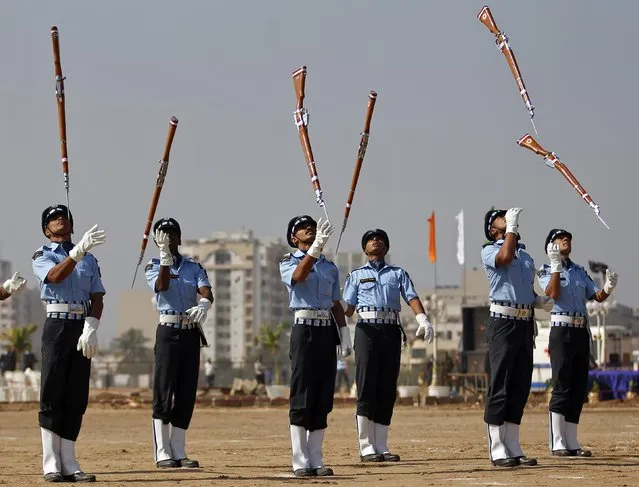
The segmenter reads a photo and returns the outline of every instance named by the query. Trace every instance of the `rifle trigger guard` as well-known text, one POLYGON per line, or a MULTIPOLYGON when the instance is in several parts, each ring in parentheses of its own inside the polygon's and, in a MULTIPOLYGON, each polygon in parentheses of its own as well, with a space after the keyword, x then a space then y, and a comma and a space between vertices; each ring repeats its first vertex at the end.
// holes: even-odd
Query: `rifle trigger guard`
POLYGON ((294 120, 296 127, 297 125, 298 130, 303 126, 307 126, 309 117, 307 108, 305 107, 302 108, 294 111, 294 120))
POLYGON ((56 95, 59 100, 62 101, 64 96, 64 91, 63 82, 66 78, 67 77, 56 76, 56 80, 55 87, 56 95))
POLYGON ((508 38, 504 32, 500 32, 500 34, 496 37, 495 41, 497 48, 500 52, 504 46, 508 46, 508 38), (501 41, 500 39, 501 36, 501 41))
POLYGON ((552 156, 556 158, 556 154, 555 154, 552 152, 545 157, 544 158, 545 164, 550 167, 553 168, 555 168, 555 164, 554 160, 551 159, 551 155, 552 156))

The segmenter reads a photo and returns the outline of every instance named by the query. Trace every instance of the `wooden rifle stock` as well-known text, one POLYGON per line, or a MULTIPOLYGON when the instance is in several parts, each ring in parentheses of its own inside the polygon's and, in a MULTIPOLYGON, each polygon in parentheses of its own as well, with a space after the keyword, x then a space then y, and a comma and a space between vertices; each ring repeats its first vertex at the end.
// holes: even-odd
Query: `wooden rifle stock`
POLYGON ((520 93, 528 111, 532 122, 534 115, 534 109, 523 80, 520 69, 517 63, 514 53, 509 44, 507 36, 498 28, 490 10, 488 6, 484 6, 480 11, 477 17, 490 31, 496 37, 495 41, 498 48, 506 58, 508 65, 515 80, 520 93))
POLYGON ((316 197, 317 202, 324 210, 328 218, 323 198, 322 191, 312 150, 307 128, 308 122, 308 111, 304 106, 306 73, 307 73, 306 66, 302 66, 292 73, 295 92, 297 100, 296 109, 294 113, 294 119, 298 130, 300 141, 305 157, 311 181, 316 197))
POLYGON ((143 260, 155 214, 165 179, 167 173, 171 148, 178 123, 178 119, 173 116, 170 119, 168 136, 167 137, 163 154, 160 161, 160 166, 152 199, 142 240, 140 253, 135 272, 132 284, 133 287, 139 266, 143 260))
POLYGON ((363 132, 361 132, 361 137, 355 166, 345 207, 343 224, 340 233, 336 247, 335 253, 337 254, 343 233, 346 228, 358 181, 361 169, 367 148, 370 131, 370 126, 376 101, 377 94, 374 90, 369 93, 369 97, 363 132))
POLYGON ((65 78, 62 73, 59 40, 59 34, 57 26, 51 26, 51 33, 54 62, 55 86, 56 98, 58 110, 58 116, 62 167, 67 203, 67 208, 70 208, 69 199, 69 171, 67 147, 66 121, 65 102, 65 93, 64 82, 65 78))
POLYGON ((592 198, 586 191, 569 169, 564 165, 554 153, 546 150, 529 134, 526 134, 517 141, 517 145, 526 148, 538 155, 542 156, 545 162, 549 167, 557 169, 590 207, 603 224, 608 228, 608 226, 599 214, 600 210, 599 205, 596 204, 592 198))

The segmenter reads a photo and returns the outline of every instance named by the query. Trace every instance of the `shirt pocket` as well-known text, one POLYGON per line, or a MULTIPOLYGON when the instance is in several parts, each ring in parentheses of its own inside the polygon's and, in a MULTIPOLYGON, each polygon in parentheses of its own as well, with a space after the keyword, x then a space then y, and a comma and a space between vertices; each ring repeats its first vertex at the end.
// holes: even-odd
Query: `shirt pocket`
POLYGON ((333 277, 328 275, 317 273, 318 285, 319 297, 333 296, 332 295, 333 286, 335 281, 333 277))
POLYGON ((188 295, 196 293, 198 288, 197 284, 197 280, 195 276, 191 276, 185 277, 181 276, 177 280, 179 281, 180 287, 184 291, 189 294, 188 295))
POLYGON ((93 274, 92 270, 83 266, 84 267, 76 268, 76 272, 81 291, 82 290, 90 293, 91 289, 91 282, 93 274))
POLYGON ((401 282, 399 276, 393 275, 384 275, 380 276, 380 283, 382 286, 384 291, 389 298, 394 300, 400 298, 401 288, 401 282))

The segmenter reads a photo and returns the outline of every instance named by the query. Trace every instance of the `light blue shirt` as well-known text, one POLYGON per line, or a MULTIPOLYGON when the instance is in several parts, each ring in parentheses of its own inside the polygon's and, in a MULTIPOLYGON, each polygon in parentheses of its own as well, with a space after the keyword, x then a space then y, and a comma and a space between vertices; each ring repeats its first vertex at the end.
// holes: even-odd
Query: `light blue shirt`
POLYGON ((47 281, 47 276, 50 270, 58 264, 64 261, 69 255, 60 243, 52 242, 48 245, 42 246, 34 253, 32 265, 33 271, 40 283, 41 291, 40 296, 43 301, 84 302, 90 301, 91 294, 106 293, 101 278, 100 270, 97 259, 89 252, 77 263, 69 276, 60 283, 52 283, 47 281))
POLYGON ((536 298, 534 290, 535 267, 533 259, 525 250, 525 244, 518 243, 513 261, 508 265, 496 267, 496 257, 505 240, 501 239, 484 246, 481 252, 482 262, 489 282, 490 290, 489 297, 491 301, 499 301, 522 305, 533 305, 536 298))
MULTIPOLYGON (((179 259, 174 259, 174 265, 170 267, 170 277, 169 288, 165 291, 156 293, 156 307, 158 311, 163 312, 171 311, 178 313, 183 313, 190 308, 196 306, 198 301, 198 289, 201 287, 211 287, 206 271, 198 262, 191 258, 187 258, 179 255, 179 259)), ((160 259, 154 258, 145 266, 145 272, 147 281, 150 287, 155 291, 155 286, 160 270, 160 259)))
MULTIPOLYGON (((568 259, 563 261, 562 271, 560 273, 560 279, 561 289, 558 299, 556 299, 552 312, 558 313, 563 312, 580 313, 587 314, 586 301, 593 297, 600 289, 594 282, 583 267, 574 263, 568 259)), ((552 275, 549 265, 543 265, 539 270, 537 274, 540 287, 545 290, 549 283, 552 275)))
POLYGON ((339 272, 335 264, 321 255, 315 262, 305 281, 301 282, 293 282, 293 273, 306 254, 299 249, 295 252, 284 256, 280 262, 280 270, 281 278, 288 290, 291 309, 317 309, 324 310, 331 309, 336 301, 341 299, 339 280, 339 272))
POLYGON ((418 297, 411 279, 406 271, 399 267, 386 264, 378 270, 370 262, 365 265, 352 271, 347 277, 344 289, 344 299, 347 304, 358 307, 366 307, 388 308, 394 311, 401 311, 400 297, 404 299, 407 303, 413 299, 418 297))

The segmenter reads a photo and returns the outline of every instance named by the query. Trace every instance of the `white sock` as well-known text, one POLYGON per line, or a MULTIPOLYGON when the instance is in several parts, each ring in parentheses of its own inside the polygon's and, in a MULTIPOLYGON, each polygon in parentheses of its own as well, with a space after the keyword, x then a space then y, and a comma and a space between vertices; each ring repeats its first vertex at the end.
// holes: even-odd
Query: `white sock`
POLYGON ((295 425, 290 425, 290 429, 292 452, 292 461, 293 471, 300 469, 306 469, 310 468, 309 454, 308 451, 308 441, 307 432, 304 427, 295 425))
POLYGON ((45 428, 41 428, 42 445, 43 453, 43 471, 45 475, 49 473, 62 473, 62 465, 60 456, 61 442, 60 436, 45 428))
POLYGON ((162 419, 152 419, 154 446, 154 454, 155 462, 172 459, 172 452, 170 444, 170 424, 163 424, 162 419))
POLYGON ((577 439, 577 429, 578 425, 577 423, 573 423, 566 421, 565 423, 566 443, 568 450, 575 450, 582 449, 577 439))
POLYGON ((562 450, 568 449, 566 438, 566 428, 567 424, 564 415, 550 411, 549 432, 549 440, 551 451, 562 450))
POLYGON ((358 435, 359 449, 360 455, 364 456, 376 453, 374 445, 374 434, 375 428, 374 423, 364 416, 356 415, 356 423, 358 435))
POLYGON ((309 464, 311 469, 315 469, 323 467, 323 463, 322 446, 325 430, 324 428, 320 430, 316 430, 308 433, 308 443, 309 464))
POLYGON ((171 425, 170 432, 170 439, 169 441, 172 454, 172 458, 175 460, 181 460, 188 457, 185 452, 186 430, 175 426, 171 425))
POLYGON ((487 425, 489 446, 489 457, 491 461, 508 458, 508 452, 505 444, 506 428, 505 424, 498 426, 499 425, 487 425))
POLYGON ((388 444, 388 426, 377 423, 372 423, 374 426, 374 445, 376 453, 380 454, 389 453, 388 444))
POLYGON ((520 457, 525 456, 521 448, 519 436, 520 425, 514 424, 516 423, 505 422, 504 425, 506 429, 505 438, 505 444, 509 454, 509 457, 520 457))
POLYGON ((71 475, 80 471, 81 469, 77 461, 75 451, 75 442, 67 439, 61 438, 61 442, 60 455, 62 467, 62 475, 71 475))

